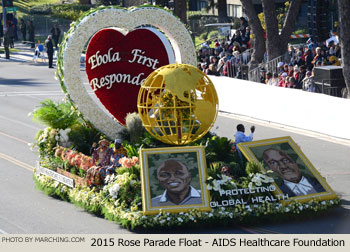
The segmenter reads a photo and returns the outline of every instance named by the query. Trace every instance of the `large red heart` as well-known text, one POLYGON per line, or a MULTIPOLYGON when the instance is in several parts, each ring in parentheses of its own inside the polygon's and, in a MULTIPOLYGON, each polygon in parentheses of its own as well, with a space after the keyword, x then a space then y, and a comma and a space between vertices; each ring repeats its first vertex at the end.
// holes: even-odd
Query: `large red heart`
POLYGON ((86 54, 86 71, 90 85, 101 102, 105 107, 120 123, 125 124, 125 116, 129 113, 137 111, 137 98, 141 83, 151 72, 160 67, 171 63, 168 54, 167 48, 163 43, 160 37, 149 29, 137 29, 124 35, 116 29, 107 28, 100 31, 93 36, 89 43, 86 54))

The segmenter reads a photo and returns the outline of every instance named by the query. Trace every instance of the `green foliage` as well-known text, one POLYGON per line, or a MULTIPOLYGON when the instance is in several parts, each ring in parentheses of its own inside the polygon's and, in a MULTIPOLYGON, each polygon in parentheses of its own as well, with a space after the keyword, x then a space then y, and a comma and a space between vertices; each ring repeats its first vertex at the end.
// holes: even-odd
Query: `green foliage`
POLYGON ((74 21, 78 19, 82 14, 84 12, 90 9, 92 7, 89 5, 85 5, 74 3, 72 4, 49 4, 37 5, 31 8, 30 10, 30 14, 33 15, 50 15, 55 17, 62 18, 74 21))
POLYGON ((308 33, 308 29, 306 28, 301 28, 296 30, 292 33, 297 34, 307 34, 308 33))
POLYGON ((241 163, 234 162, 230 162, 228 165, 229 171, 230 169, 230 174, 236 178, 241 177, 247 176, 247 173, 246 172, 240 164, 241 163))
MULTIPOLYGON (((285 6, 281 8, 276 9, 278 25, 279 30, 280 29, 282 29, 284 21, 285 18, 290 4, 289 4, 288 0, 286 3, 285 1, 285 6)), ((266 30, 266 26, 265 22, 264 13, 262 12, 258 14, 258 17, 264 30, 266 30)))
POLYGON ((44 125, 57 129, 65 129, 70 127, 75 124, 80 122, 80 118, 78 112, 73 108, 71 103, 67 102, 60 103, 56 103, 50 99, 46 99, 40 103, 40 107, 36 108, 32 113, 33 117, 33 120, 38 122, 44 125))
POLYGON ((37 177, 34 173, 33 177, 36 188, 42 191, 47 195, 55 198, 64 200, 65 201, 69 201, 68 190, 67 186, 64 185, 46 176, 43 176, 37 177))
POLYGON ((218 36, 219 34, 218 30, 215 30, 210 32, 209 31, 208 38, 211 39, 218 36))
POLYGON ((248 162, 246 165, 246 172, 249 176, 249 174, 254 174, 260 172, 261 169, 260 168, 259 164, 258 164, 255 162, 248 162))
POLYGON ((98 142, 100 138, 101 134, 95 129, 81 124, 76 124, 71 127, 71 130, 68 135, 69 135, 69 139, 72 144, 69 148, 75 149, 87 155, 90 155, 90 149, 93 143, 94 142, 98 142))
POLYGON ((203 32, 199 37, 202 41, 203 39, 203 42, 207 40, 208 36, 208 33, 207 32, 203 32))
POLYGON ((91 6, 89 5, 84 5, 78 4, 72 3, 74 4, 66 4, 58 5, 54 5, 51 7, 52 13, 53 16, 61 18, 68 19, 74 21, 78 19, 83 13, 91 8, 91 6))
POLYGON ((134 156, 138 157, 139 156, 138 153, 138 149, 134 146, 130 144, 127 143, 123 144, 123 145, 127 152, 128 156, 129 158, 130 156, 130 158, 134 156))
POLYGON ((232 148, 232 144, 231 143, 226 137, 221 137, 215 136, 207 140, 206 153, 207 163, 209 164, 216 161, 220 161, 224 162, 229 163, 233 161, 238 161, 234 154, 231 152, 232 148))
POLYGON ((213 178, 217 176, 217 175, 221 173, 221 171, 222 167, 226 164, 223 162, 212 162, 209 166, 207 170, 207 172, 209 177, 213 177, 213 178))

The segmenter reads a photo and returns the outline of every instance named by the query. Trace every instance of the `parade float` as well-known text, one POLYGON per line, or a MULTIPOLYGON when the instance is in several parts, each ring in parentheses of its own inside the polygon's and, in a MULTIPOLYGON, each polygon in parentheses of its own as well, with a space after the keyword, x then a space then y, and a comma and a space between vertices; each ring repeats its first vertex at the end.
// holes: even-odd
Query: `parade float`
POLYGON ((208 77, 196 68, 196 55, 190 34, 182 23, 168 11, 158 8, 145 6, 126 10, 113 7, 101 7, 85 13, 77 22, 72 24, 62 43, 57 63, 57 75, 66 97, 61 103, 45 99, 33 112, 33 119, 47 126, 38 132, 36 140, 40 160, 34 173, 34 180, 38 188, 47 194, 75 204, 90 212, 122 225, 127 228, 158 228, 226 226, 237 224, 249 224, 310 218, 340 204, 340 200, 315 168, 290 137, 279 138, 243 143, 236 146, 233 141, 210 132, 218 113, 219 101, 214 85, 208 77), (290 166, 298 180, 289 176, 295 185, 301 179, 305 184, 297 186, 299 192, 289 189, 277 167, 290 166), (85 88, 80 67, 82 53, 85 53, 85 68, 90 87, 85 88))

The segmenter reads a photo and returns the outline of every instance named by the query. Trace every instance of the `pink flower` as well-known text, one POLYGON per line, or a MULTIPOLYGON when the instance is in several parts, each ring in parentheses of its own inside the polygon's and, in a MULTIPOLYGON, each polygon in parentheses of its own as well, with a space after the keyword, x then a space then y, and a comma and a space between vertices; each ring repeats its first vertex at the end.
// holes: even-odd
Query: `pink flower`
POLYGON ((124 167, 126 168, 130 168, 136 165, 139 161, 137 157, 135 156, 134 156, 131 158, 124 157, 118 160, 119 164, 120 164, 124 167))
POLYGON ((134 166, 139 163, 139 161, 138 157, 134 156, 132 158, 133 167, 134 166))

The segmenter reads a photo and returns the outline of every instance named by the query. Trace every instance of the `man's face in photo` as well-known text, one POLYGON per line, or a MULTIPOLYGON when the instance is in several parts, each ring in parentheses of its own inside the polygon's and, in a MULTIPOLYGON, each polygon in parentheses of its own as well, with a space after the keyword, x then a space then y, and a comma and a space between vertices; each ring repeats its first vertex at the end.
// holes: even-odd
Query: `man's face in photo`
POLYGON ((181 192, 187 189, 189 186, 191 179, 191 175, 187 167, 183 164, 175 160, 167 160, 159 167, 157 173, 157 177, 161 186, 165 189, 166 189, 170 192, 176 193, 177 192, 181 192))
POLYGON ((270 169, 276 173, 283 179, 294 183, 298 183, 300 180, 302 176, 299 169, 297 164, 286 154, 280 151, 274 149, 270 149, 270 150, 265 151, 263 157, 265 161, 270 168, 270 169))

